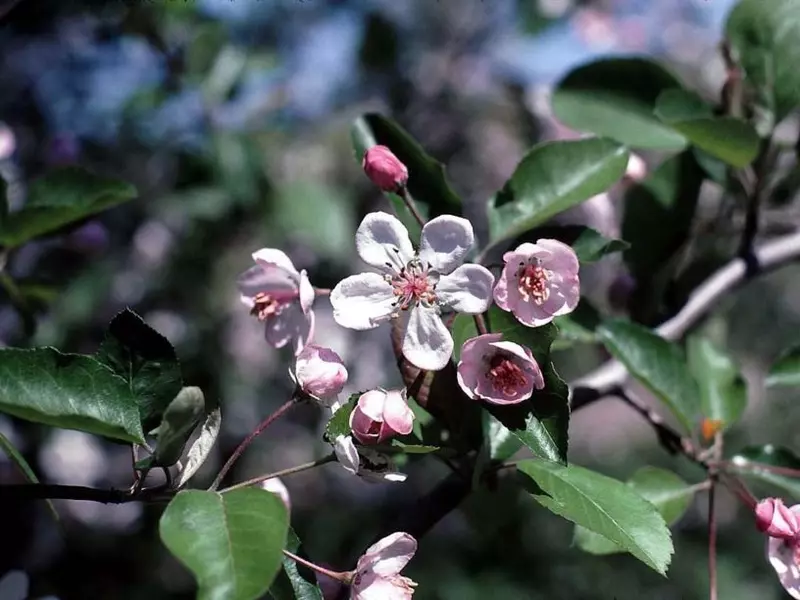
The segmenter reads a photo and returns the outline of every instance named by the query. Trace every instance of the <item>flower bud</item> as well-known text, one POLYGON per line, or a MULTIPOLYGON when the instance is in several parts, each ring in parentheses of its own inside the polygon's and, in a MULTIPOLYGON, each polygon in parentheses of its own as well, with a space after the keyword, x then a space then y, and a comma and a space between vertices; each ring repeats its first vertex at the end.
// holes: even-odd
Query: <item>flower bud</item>
POLYGON ((768 498, 758 503, 755 509, 756 523, 759 531, 766 533, 769 537, 791 540, 795 538, 800 530, 800 524, 798 518, 792 510, 785 506, 781 499, 772 498, 768 498))
POLYGON ((331 349, 311 344, 305 346, 297 357, 295 369, 295 378, 302 391, 312 397, 326 404, 334 401, 347 382, 348 374, 340 356, 331 349))
POLYGON ((381 145, 376 145, 366 151, 363 158, 362 166, 369 179, 383 191, 392 192, 405 185, 408 179, 408 169, 391 151, 388 147, 381 145))
POLYGON ((350 425, 353 436, 360 442, 365 445, 381 443, 397 435, 406 435, 412 432, 414 416, 405 399, 403 391, 399 390, 386 391, 378 390, 373 390, 362 394, 350 416, 350 425))
POLYGON ((265 490, 279 496, 286 508, 287 512, 291 512, 291 500, 287 489, 279 478, 272 478, 261 482, 260 487, 265 490))
POLYGON ((624 177, 629 181, 636 182, 642 181, 647 175, 647 165, 641 157, 631 152, 627 165, 624 177))

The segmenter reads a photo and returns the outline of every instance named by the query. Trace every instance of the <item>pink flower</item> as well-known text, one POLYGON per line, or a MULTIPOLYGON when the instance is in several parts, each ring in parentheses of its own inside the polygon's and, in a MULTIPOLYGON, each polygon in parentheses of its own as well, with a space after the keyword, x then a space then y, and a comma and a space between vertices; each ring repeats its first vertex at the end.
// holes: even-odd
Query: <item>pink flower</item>
POLYGON ((279 497, 285 505, 287 512, 291 512, 291 500, 287 489, 279 478, 271 478, 260 483, 260 487, 266 491, 273 493, 279 497))
POLYGON ((354 437, 363 444, 379 444, 397 435, 406 435, 412 432, 414 415, 407 403, 405 396, 405 390, 372 390, 361 395, 354 410, 350 416, 350 426, 354 437))
POLYGON ((350 600, 411 600, 416 583, 406 577, 400 575, 400 571, 406 566, 417 550, 417 541, 410 535, 403 532, 397 532, 382 539, 367 549, 358 561, 351 588, 350 600))
POLYGON ((330 295, 334 318, 340 326, 358 330, 372 329, 406 311, 409 315, 404 330, 402 351, 407 360, 420 369, 435 371, 444 368, 452 354, 453 340, 441 317, 442 309, 471 314, 480 314, 489 308, 495 278, 485 267, 474 264, 461 264, 474 244, 474 234, 470 222, 462 218, 446 215, 434 218, 423 227, 419 250, 415 252, 406 229, 398 219, 386 213, 374 212, 365 216, 356 233, 356 247, 363 261, 380 270, 381 274, 369 272, 351 276, 338 283, 330 295))
POLYGON ((462 345, 461 358, 457 366, 457 377, 459 385, 467 396, 472 399, 482 399, 494 404, 504 405, 518 403, 530 398, 534 389, 544 389, 545 383, 540 368, 529 349, 513 342, 501 341, 502 334, 492 333, 478 336, 468 340, 462 345))
POLYGON ((377 145, 368 149, 365 153, 362 162, 362 167, 369 179, 383 191, 394 192, 406 184, 408 177, 408 169, 391 151, 387 146, 377 145))
MULTIPOLYGON (((776 572, 781 584, 790 596, 796 599, 800 599, 800 545, 797 537, 789 539, 778 537, 769 537, 766 546, 766 555, 771 565, 776 572)), ((796 523, 800 514, 800 505, 795 505, 787 509, 781 502, 779 509, 776 504, 774 513, 781 512, 781 508, 791 513, 796 523)), ((791 517, 787 519, 785 512, 779 519, 786 522, 791 527, 791 517)), ((758 515, 758 506, 757 508, 757 522, 761 528, 761 519, 758 515)), ((768 509, 764 508, 761 510, 765 517, 768 509)), ((758 504, 760 506, 765 502, 769 502, 769 499, 758 504)), ((784 530, 782 525, 779 530, 784 530)))
POLYGON ((755 508, 756 524, 759 530, 771 537, 789 540, 794 539, 800 531, 800 522, 794 513, 788 508, 785 505, 781 499, 773 498, 768 498, 759 502, 755 508))
POLYGON ((494 298, 499 308, 513 313, 519 322, 531 327, 538 327, 551 322, 554 317, 570 313, 574 310, 580 300, 579 267, 577 256, 571 247, 559 241, 551 239, 540 239, 535 244, 523 243, 515 250, 504 254, 503 258, 505 265, 494 291, 494 298))
POLYGON ((312 337, 314 325, 314 314, 311 309, 314 299, 314 290, 309 281, 305 270, 298 272, 286 254, 279 250, 264 248, 251 255, 256 264, 241 275, 237 280, 242 302, 251 309, 250 313, 266 324, 266 339, 269 344, 280 349, 292 340, 296 355, 312 337))
POLYGON ((348 373, 339 355, 331 349, 313 344, 309 344, 297 355, 293 377, 303 392, 319 402, 328 406, 332 405, 337 399, 348 379, 348 373))

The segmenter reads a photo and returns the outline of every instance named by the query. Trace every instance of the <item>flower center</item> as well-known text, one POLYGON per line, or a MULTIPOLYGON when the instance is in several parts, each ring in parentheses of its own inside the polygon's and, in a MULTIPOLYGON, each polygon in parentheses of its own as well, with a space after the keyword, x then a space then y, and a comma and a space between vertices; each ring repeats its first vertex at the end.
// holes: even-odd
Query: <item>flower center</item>
POLYGON ((542 304, 549 298, 550 292, 548 284, 549 278, 548 272, 537 261, 523 266, 518 270, 518 289, 524 301, 528 301, 531 299, 538 305, 542 304))
POLYGON ((281 303, 274 297, 264 292, 259 292, 254 298, 254 303, 252 308, 250 314, 257 317, 259 321, 264 321, 269 317, 278 313, 280 309, 281 303))
POLYGON ((500 354, 496 354, 489 361, 489 369, 486 376, 490 381, 494 389, 501 391, 505 396, 516 396, 518 393, 518 389, 524 387, 527 381, 522 369, 510 359, 500 354))
POLYGON ((438 279, 435 274, 430 272, 415 259, 410 262, 393 277, 389 276, 393 291, 397 299, 393 304, 398 310, 406 310, 418 302, 427 306, 434 305, 436 301, 435 286, 438 279))

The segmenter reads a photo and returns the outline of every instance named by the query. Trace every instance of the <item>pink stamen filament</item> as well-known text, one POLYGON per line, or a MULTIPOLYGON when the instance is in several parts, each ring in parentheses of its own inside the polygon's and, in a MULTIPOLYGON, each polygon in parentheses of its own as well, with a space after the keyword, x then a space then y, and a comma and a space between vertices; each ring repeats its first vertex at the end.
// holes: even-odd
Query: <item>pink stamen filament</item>
POLYGON ((521 368, 509 358, 500 354, 496 354, 489 361, 489 369, 486 375, 495 389, 501 392, 506 396, 514 396, 518 395, 518 390, 526 385, 527 381, 525 376, 521 368))
POLYGON ((406 310, 416 303, 431 304, 436 303, 435 286, 429 276, 428 270, 409 263, 408 267, 404 267, 391 280, 394 295, 398 298, 393 305, 400 310, 406 310))
POLYGON ((548 272, 537 261, 535 262, 521 265, 517 272, 518 276, 518 289, 524 301, 529 301, 531 298, 539 306, 549 299, 550 291, 548 284, 549 278, 548 272))

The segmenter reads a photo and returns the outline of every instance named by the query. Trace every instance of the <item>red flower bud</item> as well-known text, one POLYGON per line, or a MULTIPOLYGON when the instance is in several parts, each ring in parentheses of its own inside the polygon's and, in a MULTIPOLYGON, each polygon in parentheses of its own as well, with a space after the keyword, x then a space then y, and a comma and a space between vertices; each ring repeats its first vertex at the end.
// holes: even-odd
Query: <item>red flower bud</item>
POLYGON ((387 146, 376 145, 366 151, 361 165, 369 179, 383 191, 394 192, 405 185, 408 179, 408 169, 391 151, 387 146))

